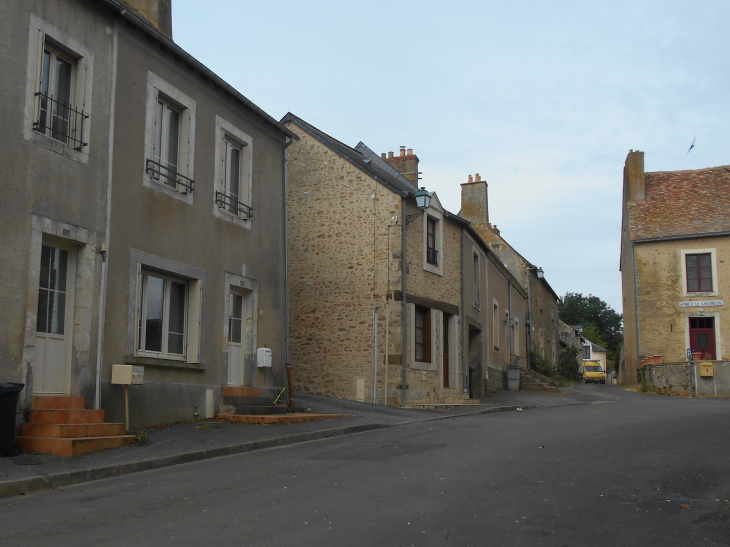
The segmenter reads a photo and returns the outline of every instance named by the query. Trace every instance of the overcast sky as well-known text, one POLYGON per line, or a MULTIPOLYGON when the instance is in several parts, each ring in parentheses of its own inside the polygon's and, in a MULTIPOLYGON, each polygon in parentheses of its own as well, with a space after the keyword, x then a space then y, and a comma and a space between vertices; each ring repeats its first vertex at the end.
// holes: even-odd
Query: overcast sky
POLYGON ((730 129, 730 4, 727 0, 599 2, 578 1, 450 2, 391 2, 199 0, 173 0, 174 41, 278 120, 290 111, 327 133, 353 147, 361 140, 377 152, 397 151, 401 144, 413 149, 420 159, 421 185, 437 193, 443 205, 453 213, 460 210, 460 184, 477 171, 489 183, 490 221, 498 226, 504 238, 530 261, 544 268, 547 279, 560 296, 569 291, 597 295, 621 313, 619 262, 622 171, 628 149, 644 150, 646 171, 690 169, 730 164, 727 133, 730 129), (695 149, 686 154, 695 136, 695 149))

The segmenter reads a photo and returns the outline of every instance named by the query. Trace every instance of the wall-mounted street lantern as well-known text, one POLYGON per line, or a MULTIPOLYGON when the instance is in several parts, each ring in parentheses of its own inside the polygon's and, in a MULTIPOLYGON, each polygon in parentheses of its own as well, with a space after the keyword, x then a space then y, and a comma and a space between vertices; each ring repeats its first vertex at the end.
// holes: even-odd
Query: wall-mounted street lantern
POLYGON ((428 209, 430 205, 431 197, 429 193, 425 188, 426 187, 422 187, 415 195, 416 203, 419 209, 420 209, 420 213, 415 214, 406 216, 406 226, 413 221, 424 214, 424 212, 428 209))
POLYGON ((544 271, 541 267, 537 269, 537 275, 539 279, 543 279, 544 277, 544 271))

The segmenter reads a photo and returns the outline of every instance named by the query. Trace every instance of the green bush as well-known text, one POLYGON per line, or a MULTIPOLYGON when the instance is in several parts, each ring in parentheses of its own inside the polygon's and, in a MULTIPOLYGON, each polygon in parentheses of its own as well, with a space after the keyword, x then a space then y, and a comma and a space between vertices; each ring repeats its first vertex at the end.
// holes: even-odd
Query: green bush
POLYGON ((560 354, 558 365, 558 372, 560 376, 577 381, 580 369, 580 362, 578 359, 579 349, 575 347, 569 347, 560 354))
POLYGON ((544 357, 538 352, 536 348, 532 348, 534 349, 530 352, 530 365, 532 369, 541 374, 548 377, 552 377, 554 374, 554 369, 552 365, 548 359, 544 357))

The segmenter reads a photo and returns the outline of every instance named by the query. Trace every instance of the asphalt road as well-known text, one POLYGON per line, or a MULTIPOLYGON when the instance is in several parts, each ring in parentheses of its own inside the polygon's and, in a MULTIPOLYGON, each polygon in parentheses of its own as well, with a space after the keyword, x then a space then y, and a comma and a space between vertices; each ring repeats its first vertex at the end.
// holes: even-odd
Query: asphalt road
POLYGON ((538 546, 729 545, 730 537, 730 401, 686 399, 626 393, 614 386, 577 386, 573 391, 606 395, 603 403, 458 417, 420 423, 146 472, 0 502, 0 546, 122 545, 341 546, 438 546, 451 545, 538 546))

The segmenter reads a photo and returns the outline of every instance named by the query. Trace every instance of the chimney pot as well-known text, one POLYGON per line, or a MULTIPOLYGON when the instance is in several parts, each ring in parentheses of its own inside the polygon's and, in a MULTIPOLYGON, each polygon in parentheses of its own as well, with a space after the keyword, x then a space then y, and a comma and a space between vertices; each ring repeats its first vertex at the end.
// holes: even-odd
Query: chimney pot
POLYGON ((473 178, 472 175, 468 175, 468 183, 472 183, 473 182, 473 178))
POLYGON ((407 155, 409 156, 413 155, 413 149, 407 149, 407 155))
POLYGON ((406 151, 404 147, 401 147, 399 153, 400 156, 403 157, 406 155, 406 151))
POLYGON ((480 182, 481 180, 480 174, 478 173, 476 173, 475 176, 475 180, 476 182, 480 182))
POLYGON ((388 158, 392 158, 394 157, 394 153, 393 151, 389 151, 388 154, 388 158))
POLYGON ((381 153, 381 157, 382 159, 386 159, 386 153, 381 153))

